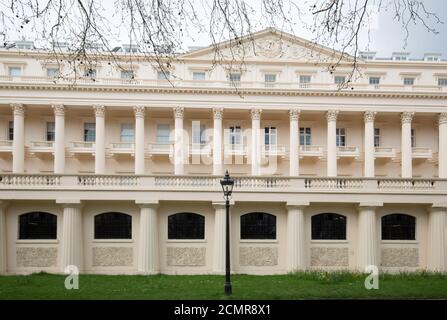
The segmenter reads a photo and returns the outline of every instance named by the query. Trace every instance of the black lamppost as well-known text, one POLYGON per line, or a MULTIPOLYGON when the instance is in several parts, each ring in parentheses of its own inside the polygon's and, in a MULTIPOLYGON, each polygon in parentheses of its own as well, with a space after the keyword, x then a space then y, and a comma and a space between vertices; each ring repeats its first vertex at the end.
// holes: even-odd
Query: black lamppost
POLYGON ((231 295, 232 291, 230 273, 230 227, 229 222, 230 200, 234 184, 234 180, 229 175, 228 171, 226 171, 224 178, 219 181, 222 186, 223 191, 226 204, 226 274, 224 290, 226 295, 231 295))

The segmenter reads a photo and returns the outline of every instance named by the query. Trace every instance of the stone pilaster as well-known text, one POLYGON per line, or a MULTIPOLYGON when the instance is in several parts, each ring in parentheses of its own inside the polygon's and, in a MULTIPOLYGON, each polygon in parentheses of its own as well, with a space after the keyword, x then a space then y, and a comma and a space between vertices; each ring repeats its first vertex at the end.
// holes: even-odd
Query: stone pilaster
POLYGON ((158 201, 148 203, 140 203, 140 230, 139 235, 140 239, 139 244, 138 271, 143 274, 155 274, 159 272, 159 254, 158 231, 158 215, 157 211, 158 205, 158 201))
POLYGON ((73 203, 62 203, 63 210, 62 233, 61 256, 61 272, 65 272, 65 267, 72 265, 76 266, 79 270, 83 270, 83 243, 82 220, 82 212, 81 210, 82 206, 79 200, 73 203))
POLYGON ((359 208, 358 229, 358 267, 359 271, 364 272, 366 266, 373 265, 378 266, 378 237, 376 225, 377 224, 375 210, 378 205, 366 204, 360 204, 359 208))
POLYGON ((304 216, 304 210, 308 204, 300 204, 288 203, 287 208, 287 271, 292 272, 294 271, 305 270, 307 266, 306 257, 305 235, 304 216))
POLYGON ((428 244, 428 264, 427 266, 428 270, 435 272, 447 272, 447 250, 446 246, 447 240, 447 206, 443 207, 433 206, 430 211, 429 216, 429 226, 428 235, 429 239, 428 244))

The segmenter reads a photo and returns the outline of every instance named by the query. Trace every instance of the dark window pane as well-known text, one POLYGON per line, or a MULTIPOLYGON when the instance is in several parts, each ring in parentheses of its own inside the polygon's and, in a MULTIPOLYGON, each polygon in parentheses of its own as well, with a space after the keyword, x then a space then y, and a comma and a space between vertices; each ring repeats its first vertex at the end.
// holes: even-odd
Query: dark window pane
POLYGON ((199 214, 191 213, 184 212, 171 215, 168 218, 168 239, 205 239, 205 217, 199 214))
POLYGON ((333 213, 322 213, 312 216, 311 220, 312 236, 312 240, 346 240, 346 218, 345 216, 333 213))
POLYGON ((19 239, 57 239, 57 217, 56 215, 44 212, 31 212, 24 214, 20 215, 19 220, 19 239))
POLYGON ((127 214, 116 212, 109 212, 101 214, 95 216, 94 227, 95 231, 94 238, 97 239, 132 239, 132 217, 127 214))
POLYGON ((267 213, 259 212, 255 212, 251 213, 248 213, 241 216, 241 239, 276 239, 276 216, 267 213))
POLYGON ((382 240, 415 240, 416 218, 412 216, 404 214, 390 214, 382 217, 382 240))

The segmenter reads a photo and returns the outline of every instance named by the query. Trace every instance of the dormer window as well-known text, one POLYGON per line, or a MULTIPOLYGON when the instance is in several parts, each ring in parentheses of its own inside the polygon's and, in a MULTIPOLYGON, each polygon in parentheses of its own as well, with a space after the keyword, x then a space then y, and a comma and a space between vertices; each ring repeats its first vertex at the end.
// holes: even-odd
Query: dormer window
POLYGON ((364 60, 374 60, 375 58, 376 52, 360 52, 360 58, 364 60))
POLYGON ((407 61, 410 54, 411 53, 403 52, 394 52, 396 53, 392 53, 392 60, 399 61, 407 61))
POLYGON ((431 53, 427 54, 424 54, 424 61, 431 62, 437 62, 441 60, 441 54, 435 53, 431 53))
POLYGON ((309 75, 300 75, 299 78, 299 83, 302 84, 307 84, 311 83, 311 76, 309 75))
POLYGON ((344 76, 335 76, 334 79, 334 83, 340 85, 345 83, 346 79, 346 77, 344 76))

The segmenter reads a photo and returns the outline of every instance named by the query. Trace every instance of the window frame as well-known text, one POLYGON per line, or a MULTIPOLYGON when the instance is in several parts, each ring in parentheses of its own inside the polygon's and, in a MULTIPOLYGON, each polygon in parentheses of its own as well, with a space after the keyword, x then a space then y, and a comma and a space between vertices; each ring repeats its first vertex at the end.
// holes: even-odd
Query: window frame
POLYGON ((234 125, 229 127, 229 144, 232 145, 241 145, 242 143, 242 130, 240 125, 234 125))
POLYGON ((310 75, 299 75, 299 83, 302 84, 307 84, 311 83, 312 76, 310 75), (302 80, 306 79, 309 81, 304 81, 302 80))
POLYGON ((381 241, 417 241, 417 217, 413 215, 404 213, 389 213, 382 216, 380 221, 381 231, 381 235, 380 237, 381 241), (396 225, 397 221, 402 219, 407 221, 403 221, 400 225, 396 225), (402 226, 403 223, 411 223, 411 225, 402 226), (395 225, 385 225, 386 222, 394 224, 395 225), (392 227, 397 227, 401 229, 395 229, 393 231, 392 227), (402 235, 407 231, 408 236, 402 235), (388 230, 384 229, 388 228, 388 230))
POLYGON ((167 70, 165 71, 161 70, 157 70, 157 80, 160 81, 167 81, 171 79, 171 72, 167 70))
POLYGON ((379 76, 370 76, 368 80, 370 85, 372 85, 376 86, 380 85, 381 79, 381 77, 379 76))
POLYGON ((416 132, 414 128, 411 128, 411 146, 412 148, 416 148, 416 132))
POLYGON ((438 78, 438 86, 443 87, 447 86, 447 78, 438 78))
POLYGON ((23 67, 21 66, 11 65, 7 67, 8 72, 8 76, 14 78, 18 77, 22 77, 23 73, 23 67), (19 70, 18 75, 13 75, 11 71, 13 70, 19 70))
POLYGON ((346 147, 347 145, 347 139, 346 128, 336 128, 336 146, 339 147, 346 147))
POLYGON ((192 77, 194 81, 205 81, 206 79, 206 72, 202 71, 193 71, 192 73, 193 77, 192 77), (203 75, 203 79, 202 77, 196 77, 196 75, 200 75, 198 74, 203 75))
POLYGON ((408 86, 413 86, 415 83, 415 78, 413 77, 404 77, 403 81, 403 85, 408 86))
POLYGON ((381 145, 381 143, 380 128, 374 128, 374 147, 380 147, 381 145))
POLYGON ((56 131, 55 130, 55 122, 53 121, 47 121, 46 124, 46 141, 50 142, 54 142, 55 140, 56 131), (54 131, 51 131, 52 130, 54 131))
POLYGON ((156 143, 159 144, 169 144, 171 141, 170 137, 171 135, 171 128, 170 124, 164 123, 157 123, 156 128, 156 143), (165 126, 165 129, 167 126, 167 135, 168 136, 164 135, 159 134, 164 131, 160 130, 161 126, 165 126), (164 139, 161 139, 162 138, 164 139))
POLYGON ((341 85, 345 83, 346 83, 346 76, 344 75, 335 75, 334 78, 334 84, 341 85), (339 81, 342 79, 344 81, 339 81))
POLYGON ((347 235, 348 227, 348 217, 342 214, 331 212, 323 212, 311 216, 311 241, 321 241, 319 240, 327 241, 346 241, 348 234, 347 235), (335 230, 336 226, 342 228, 341 230, 335 230), (337 224, 336 220, 340 221, 338 226, 337 224), (322 228, 319 231, 317 227, 322 228))
POLYGON ((96 140, 96 123, 94 122, 84 122, 84 135, 83 133, 84 142, 95 142, 96 140), (91 128, 86 128, 89 126, 91 126, 91 128), (93 140, 91 140, 91 137, 93 137, 93 140))
POLYGON ((120 142, 127 143, 134 143, 135 141, 135 131, 133 123, 124 122, 120 124, 120 142), (122 132, 127 129, 123 127, 125 126, 128 126, 127 130, 129 130, 129 133, 126 134, 122 132))
POLYGON ((136 76, 135 71, 136 70, 131 69, 127 69, 125 70, 121 70, 121 74, 120 75, 122 80, 134 80, 136 76))
POLYGON ((104 240, 133 240, 133 219, 132 215, 127 213, 115 211, 108 211, 110 212, 105 212, 94 215, 93 220, 93 239, 101 241, 104 240), (99 219, 102 219, 109 224, 102 225, 98 225, 99 219), (119 221, 121 223, 125 222, 125 225, 118 225, 119 221), (119 227, 123 228, 123 230, 118 230, 119 227), (108 228, 110 230, 101 230, 108 228), (114 219, 109 218, 113 217, 114 219))
POLYGON ((264 212, 260 212, 256 211, 254 212, 249 212, 241 215, 239 221, 240 219, 240 240, 246 240, 277 241, 277 231, 278 220, 276 215, 270 213, 264 212), (261 224, 258 223, 261 221, 261 224))
POLYGON ((264 129, 264 145, 275 146, 277 146, 278 142, 278 130, 276 126, 265 126, 264 129))
POLYGON ((24 212, 18 216, 18 227, 17 240, 57 240, 58 238, 58 215, 48 212, 40 211, 24 212), (43 225, 35 227, 37 221, 30 222, 29 220, 33 217, 30 215, 36 215, 36 214, 40 215, 40 218, 45 217, 47 221, 43 221, 43 225), (33 233, 40 233, 37 237, 29 234, 34 227, 33 233), (41 230, 37 231, 39 227, 44 229, 46 228, 49 230, 41 230), (43 232, 44 231, 48 232, 48 235, 44 235, 43 232), (28 229, 26 227, 25 223, 27 223, 28 229))
POLYGON ((167 240, 172 241, 202 241, 206 240, 206 219, 205 215, 200 214, 193 212, 179 212, 168 215, 167 220, 167 240), (180 221, 175 221, 178 219, 180 221))
POLYGON ((14 122, 13 120, 9 120, 8 123, 8 139, 9 141, 13 141, 14 139, 14 122))
POLYGON ((312 144, 312 132, 311 127, 300 127, 299 130, 299 140, 300 146, 311 146, 312 144))
POLYGON ((191 138, 191 143, 195 145, 201 145, 206 144, 206 134, 205 136, 206 130, 206 124, 202 123, 199 121, 194 121, 192 122, 191 131, 192 131, 191 138), (199 132, 197 132, 197 129, 199 129, 199 132), (198 140, 197 142, 197 138, 199 138, 198 140))

